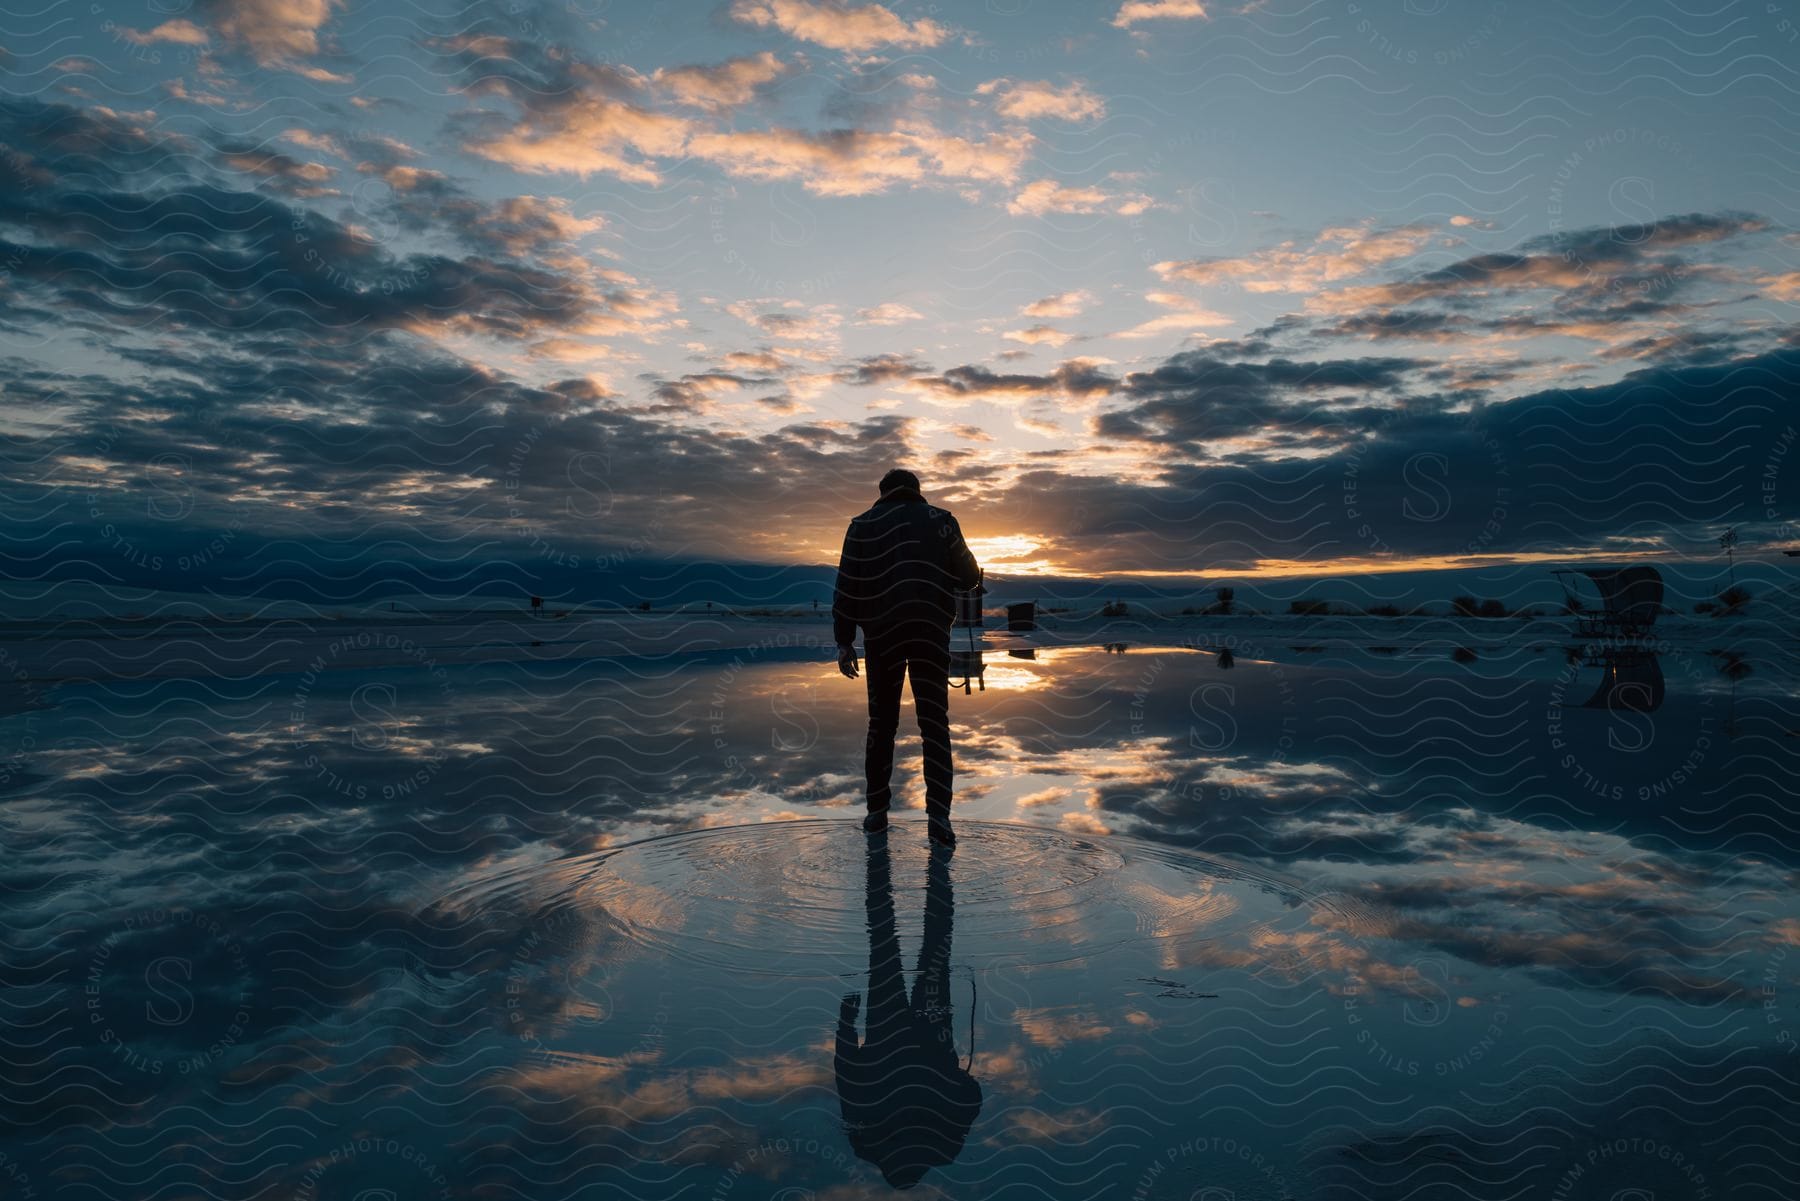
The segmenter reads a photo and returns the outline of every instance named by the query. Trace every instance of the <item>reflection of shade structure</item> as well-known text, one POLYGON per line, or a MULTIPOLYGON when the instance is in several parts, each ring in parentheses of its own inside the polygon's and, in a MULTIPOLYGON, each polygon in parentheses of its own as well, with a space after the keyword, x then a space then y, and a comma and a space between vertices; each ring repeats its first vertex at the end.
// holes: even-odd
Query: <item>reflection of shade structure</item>
MULTIPOLYGON (((1003 648, 986 667, 994 688, 962 705, 958 768, 994 793, 959 797, 952 1028, 968 1053, 968 970, 978 980, 981 1110, 961 1152, 908 1195, 1189 1201, 1203 1187, 1249 1197, 1606 1197, 1630 1184, 1680 1196, 1693 1181, 1654 1156, 1610 1154, 1619 1135, 1683 1152, 1717 1196, 1792 1196, 1793 1012, 1780 988, 1793 972, 1799 717, 1793 659, 1754 625, 1719 623, 1756 661, 1664 650, 1667 696, 1654 715, 1580 708, 1601 675, 1518 641, 1480 672, 1453 672, 1441 651, 1271 657, 1240 635, 1232 673, 1188 646, 1003 648), (1161 844, 1052 825, 1057 804, 1014 807, 1025 792, 1060 790, 1109 828, 1152 833, 1161 844), (1235 736, 1216 753, 1193 745, 1198 717, 1215 714, 1213 680, 1229 681, 1235 736), (1378 912, 1272 872, 1326 863, 1378 912), (1742 742, 1733 754, 1719 737, 1734 683, 1742 742), (1253 858, 1255 870, 1183 848, 1253 858)), ((266 682, 168 679, 58 686, 58 707, 14 714, 0 731, 0 762, 27 732, 47 748, 8 783, 5 985, 14 1020, 0 1178, 45 1197, 173 1194, 354 1198, 366 1187, 411 1196, 739 1201, 886 1196, 879 1172, 844 1139, 828 1044, 844 991, 867 984, 866 836, 831 798, 863 740, 866 714, 820 686, 815 649, 775 647, 674 663, 591 664, 548 689, 542 667, 472 666, 351 807, 283 733, 266 682), (163 894, 193 907, 191 925, 134 924, 129 904, 94 911, 94 888, 122 898, 163 894), (325 853, 331 869, 314 887, 266 887, 267 867, 325 853), (370 1150, 331 1164, 352 1130, 421 1150, 426 1166, 370 1150), (424 754, 447 762, 425 794, 387 789, 424 754), (170 726, 217 734, 172 768, 170 726), (170 829, 195 832, 199 861, 164 843, 170 829), (445 905, 412 911, 452 876, 459 887, 445 905), (837 820, 766 821, 785 809, 837 820)), ((898 819, 890 839, 900 946, 910 973, 922 932, 929 848, 921 826, 898 819)), ((352 687, 311 693, 306 718, 354 752, 352 687)), ((369 681, 442 697, 404 665, 369 681)))
POLYGON ((1577 624, 1577 632, 1583 636, 1602 637, 1642 633, 1654 624, 1661 610, 1664 592, 1662 577, 1655 567, 1643 564, 1616 568, 1599 568, 1557 572, 1560 577, 1583 575, 1591 581, 1598 592, 1602 607, 1599 613, 1584 615, 1577 624))
POLYGON ((985 691, 985 668, 982 650, 959 650, 952 648, 949 674, 952 689, 960 687, 966 694, 970 694, 974 685, 979 685, 981 691, 985 691))
POLYGON ((873 842, 867 856, 866 905, 870 953, 866 1033, 859 1045, 855 1026, 860 1000, 857 994, 845 995, 840 1009, 834 1065, 843 1118, 854 1153, 879 1168, 890 1185, 904 1189, 916 1184, 930 1168, 950 1164, 960 1152, 982 1104, 981 1086, 960 1063, 952 1029, 949 972, 954 901, 947 853, 935 849, 930 859, 924 923, 917 973, 910 1000, 906 991, 896 926, 890 859, 885 835, 873 842))
POLYGON ((1606 652, 1599 657, 1604 674, 1599 687, 1583 704, 1583 708, 1617 710, 1645 713, 1653 712, 1662 705, 1665 695, 1665 682, 1656 653, 1626 653, 1606 652))

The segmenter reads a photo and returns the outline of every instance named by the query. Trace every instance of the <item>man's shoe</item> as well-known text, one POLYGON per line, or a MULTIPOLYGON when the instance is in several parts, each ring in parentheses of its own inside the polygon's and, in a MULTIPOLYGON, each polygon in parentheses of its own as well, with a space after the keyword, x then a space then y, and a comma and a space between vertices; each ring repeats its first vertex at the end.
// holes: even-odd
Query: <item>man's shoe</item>
POLYGON ((956 838, 948 820, 933 818, 928 821, 928 835, 931 841, 946 848, 953 848, 956 844, 956 838))
POLYGON ((863 820, 862 825, 864 831, 871 834, 884 832, 888 827, 888 818, 886 810, 876 810, 868 813, 863 820))

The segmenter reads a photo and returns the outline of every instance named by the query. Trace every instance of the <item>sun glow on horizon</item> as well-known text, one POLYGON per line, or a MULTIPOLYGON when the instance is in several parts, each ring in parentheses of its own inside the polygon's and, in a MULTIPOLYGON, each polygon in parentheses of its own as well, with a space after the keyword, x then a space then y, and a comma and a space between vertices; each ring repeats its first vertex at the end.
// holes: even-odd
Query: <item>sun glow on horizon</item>
POLYGON ((1009 576, 1030 575, 1078 575, 1083 573, 1066 568, 1050 559, 1038 556, 1043 544, 1039 539, 1029 535, 1018 534, 968 538, 966 543, 984 569, 1009 576))

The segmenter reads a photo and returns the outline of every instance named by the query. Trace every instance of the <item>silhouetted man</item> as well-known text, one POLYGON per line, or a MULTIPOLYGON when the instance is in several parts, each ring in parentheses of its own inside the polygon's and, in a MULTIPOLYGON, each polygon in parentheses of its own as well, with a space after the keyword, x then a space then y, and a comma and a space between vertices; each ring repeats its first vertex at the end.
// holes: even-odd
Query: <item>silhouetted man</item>
POLYGON ((870 950, 866 1035, 857 1041, 858 995, 848 993, 841 1002, 834 1065, 842 1115, 851 1147, 860 1158, 877 1166, 890 1186, 903 1189, 916 1185, 929 1168, 950 1164, 961 1151, 982 1104, 982 1088, 959 1060, 953 1037, 949 971, 954 905, 947 847, 933 846, 928 874, 924 925, 916 979, 909 1000, 902 972, 886 834, 871 840, 867 858, 866 903, 870 950))
POLYGON ((877 504, 850 522, 841 556, 833 604, 834 633, 841 673, 854 680, 858 674, 854 642, 859 625, 864 634, 869 712, 865 759, 867 782, 865 829, 873 834, 885 829, 891 798, 890 784, 903 676, 909 676, 922 739, 928 829, 932 839, 947 846, 955 845, 949 819, 954 774, 948 724, 949 632, 955 616, 955 591, 975 589, 981 574, 952 513, 925 503, 915 474, 898 468, 882 477, 877 504))

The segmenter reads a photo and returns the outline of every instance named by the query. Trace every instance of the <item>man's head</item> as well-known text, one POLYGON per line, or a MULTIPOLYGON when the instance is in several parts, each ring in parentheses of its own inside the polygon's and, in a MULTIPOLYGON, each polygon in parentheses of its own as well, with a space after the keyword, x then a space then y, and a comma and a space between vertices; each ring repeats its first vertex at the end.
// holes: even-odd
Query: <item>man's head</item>
POLYGON ((896 468, 887 472, 882 478, 879 484, 879 494, 884 496, 897 490, 919 491, 920 485, 918 478, 914 473, 905 469, 896 468))

